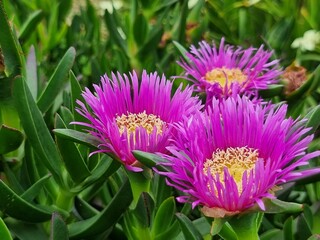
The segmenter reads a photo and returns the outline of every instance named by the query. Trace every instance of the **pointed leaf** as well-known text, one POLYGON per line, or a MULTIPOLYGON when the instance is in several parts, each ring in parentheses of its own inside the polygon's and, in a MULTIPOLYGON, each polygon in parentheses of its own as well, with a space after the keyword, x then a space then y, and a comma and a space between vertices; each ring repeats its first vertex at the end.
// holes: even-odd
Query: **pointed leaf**
POLYGON ((37 68, 37 64, 36 59, 35 50, 34 46, 31 46, 27 59, 26 66, 26 81, 32 95, 35 100, 37 97, 38 91, 38 87, 37 68))
POLYGON ((33 223, 48 221, 51 217, 51 213, 36 206, 29 203, 20 197, 14 192, 0 179, 0 209, 3 213, 20 220, 28 222, 35 222, 33 223))
MULTIPOLYGON (((81 183, 84 179, 90 175, 90 172, 83 158, 75 144, 71 141, 57 136, 56 141, 67 170, 70 175, 72 179, 75 183, 81 183)), ((55 125, 58 127, 66 127, 63 121, 60 117, 59 115, 56 115, 55 125)))
POLYGON ((51 176, 52 175, 46 175, 40 179, 35 183, 28 189, 22 194, 19 196, 26 201, 30 202, 39 195, 40 190, 44 187, 44 185, 51 176))
POLYGON ((37 104, 42 113, 46 112, 50 107, 59 93, 62 89, 65 81, 66 81, 68 74, 73 64, 75 57, 76 53, 74 48, 70 47, 62 58, 54 72, 50 78, 46 87, 41 94, 37 102, 37 104))
POLYGON ((51 229, 50 240, 67 240, 69 239, 68 235, 68 231, 67 226, 65 222, 62 218, 58 213, 54 212, 52 215, 51 224, 51 229))
POLYGON ((19 37, 20 42, 22 42, 26 41, 33 32, 35 32, 35 30, 37 26, 44 16, 43 11, 41 10, 37 10, 30 15, 21 27, 19 37))
POLYGON ((152 229, 151 233, 153 237, 154 237, 161 234, 167 230, 169 229, 172 224, 176 210, 175 202, 174 197, 170 197, 163 201, 158 210, 155 216, 154 221, 152 225, 152 229))
POLYGON ((146 166, 150 168, 156 167, 158 169, 162 171, 170 171, 169 169, 161 165, 156 165, 160 162, 164 162, 166 161, 162 158, 154 154, 141 151, 137 150, 135 150, 134 149, 133 154, 137 160, 146 166))
POLYGON ((117 193, 112 200, 104 210, 95 216, 91 218, 81 221, 69 224, 68 226, 69 228, 70 237, 79 239, 80 238, 87 238, 94 235, 101 233, 105 231, 116 224, 118 220, 125 211, 129 206, 133 198, 128 179, 125 179, 123 184, 117 193))
POLYGON ((23 134, 18 130, 7 126, 5 125, 0 125, 0 155, 3 154, 10 152, 18 148, 21 144, 24 138, 23 134))
POLYGON ((186 61, 189 62, 189 58, 188 60, 186 53, 189 51, 183 47, 179 42, 175 41, 173 41, 174 46, 175 46, 180 53, 182 58, 186 61))
POLYGON ((63 185, 61 166, 62 168, 62 161, 59 154, 55 144, 40 111, 39 110, 27 86, 25 80, 18 76, 14 83, 14 95, 17 108, 21 121, 22 125, 29 140, 35 152, 43 162, 43 163, 48 169, 52 174, 54 178, 59 184, 63 185))
POLYGON ((194 239, 199 240, 203 239, 201 235, 194 225, 193 225, 192 221, 183 214, 181 213, 176 213, 176 215, 179 221, 181 229, 185 238, 185 239, 192 240, 194 239))
POLYGON ((10 232, 3 221, 1 217, 0 218, 0 235, 2 240, 12 240, 12 238, 10 232))
POLYGON ((54 129, 53 132, 58 136, 67 139, 71 140, 71 141, 79 143, 84 144, 90 147, 97 148, 97 146, 101 143, 100 140, 89 134, 85 133, 70 129, 54 129))

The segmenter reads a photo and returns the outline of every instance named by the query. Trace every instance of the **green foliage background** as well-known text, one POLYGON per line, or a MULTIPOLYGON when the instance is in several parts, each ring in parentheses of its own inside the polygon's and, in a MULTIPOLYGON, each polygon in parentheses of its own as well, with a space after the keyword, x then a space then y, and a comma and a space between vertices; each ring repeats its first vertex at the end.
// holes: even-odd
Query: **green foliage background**
MULTIPOLYGON (((227 225, 223 225, 219 234, 210 235, 210 225, 197 209, 192 211, 189 205, 177 204, 173 198, 174 190, 164 184, 164 178, 157 176, 131 176, 108 156, 96 155, 89 158, 87 154, 95 148, 96 140, 82 132, 82 128, 68 124, 73 121, 84 121, 75 111, 75 100, 81 98, 81 90, 99 82, 101 75, 115 71, 126 73, 133 69, 140 72, 144 69, 166 74, 167 78, 181 74, 182 70, 176 63, 190 46, 202 40, 219 42, 223 36, 228 43, 245 47, 264 45, 266 49, 274 50, 274 59, 280 59, 283 69, 293 64, 303 66, 307 71, 307 81, 298 89, 288 95, 284 93, 284 83, 272 86, 261 95, 276 102, 287 101, 290 116, 309 116, 308 125, 314 129, 315 137, 309 151, 319 150, 320 87, 320 50, 319 45, 312 51, 304 51, 290 47, 292 42, 310 29, 320 31, 320 4, 318 0, 275 0, 210 0, 206 1, 166 0, 113 1, 92 2, 88 0, 79 6, 78 1, 66 0, 0 0, 0 116, 0 235, 2 240, 17 239, 124 239, 238 239, 227 225)), ((303 211, 293 213, 278 206, 282 213, 266 215, 258 223, 260 239, 318 239, 320 232, 320 176, 286 185, 279 195, 278 199, 304 204, 303 211)), ((136 154, 148 167, 155 163, 154 156, 136 154)), ((314 159, 309 167, 319 167, 319 159, 314 159)))

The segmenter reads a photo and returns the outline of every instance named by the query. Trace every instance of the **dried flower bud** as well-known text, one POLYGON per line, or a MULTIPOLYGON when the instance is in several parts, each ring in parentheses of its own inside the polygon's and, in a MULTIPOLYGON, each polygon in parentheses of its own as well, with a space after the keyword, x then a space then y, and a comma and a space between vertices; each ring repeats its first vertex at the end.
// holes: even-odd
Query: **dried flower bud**
POLYGON ((285 94, 289 94, 296 90, 297 89, 305 82, 307 78, 306 73, 306 69, 303 67, 295 65, 289 65, 285 70, 282 76, 285 82, 285 94))

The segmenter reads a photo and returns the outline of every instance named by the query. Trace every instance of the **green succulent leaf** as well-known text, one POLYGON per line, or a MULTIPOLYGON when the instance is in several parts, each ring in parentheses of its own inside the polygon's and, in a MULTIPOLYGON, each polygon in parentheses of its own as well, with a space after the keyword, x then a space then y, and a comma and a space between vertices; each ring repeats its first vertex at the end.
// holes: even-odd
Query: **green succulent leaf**
POLYGON ((199 240, 203 239, 202 235, 199 232, 188 217, 181 213, 176 213, 176 217, 177 217, 182 231, 185 238, 186 239, 195 240, 199 240))
POLYGON ((170 171, 169 169, 163 166, 159 165, 157 165, 157 163, 162 162, 166 161, 165 160, 158 156, 154 154, 141 151, 137 150, 135 150, 134 149, 133 154, 137 160, 146 166, 150 168, 156 167, 158 169, 162 171, 170 171))
POLYGON ((23 134, 18 130, 7 126, 5 125, 0 125, 0 154, 4 154, 12 151, 18 148, 21 144, 24 138, 23 134))
POLYGON ((0 179, 0 209, 3 213, 12 217, 23 221, 36 223, 41 222, 48 221, 51 217, 51 212, 45 210, 26 201, 14 192, 0 179))
POLYGON ((42 10, 37 10, 30 15, 21 27, 19 36, 19 40, 22 42, 26 41, 29 37, 34 31, 41 20, 43 19, 44 15, 42 10))
POLYGON ((70 47, 62 58, 51 77, 50 78, 46 87, 41 94, 37 102, 37 104, 42 113, 45 113, 50 107, 53 103, 55 99, 62 89, 67 78, 69 72, 73 65, 75 58, 76 52, 74 48, 70 47))
POLYGON ((48 169, 51 173, 56 181, 61 185, 63 185, 61 166, 62 168, 62 161, 57 148, 49 131, 40 111, 37 106, 32 96, 24 79, 18 76, 14 83, 14 96, 17 108, 21 121, 23 127, 25 131, 26 135, 32 146, 35 152, 40 158, 43 163, 48 169))
POLYGON ((70 129, 54 129, 53 132, 58 136, 72 141, 75 142, 86 145, 90 147, 97 148, 99 144, 101 144, 100 140, 93 136, 89 134, 74 130, 70 129))
POLYGON ((68 231, 66 223, 62 218, 57 212, 55 212, 52 214, 51 223, 51 227, 50 240, 67 240, 69 239, 68 235, 68 231))
POLYGON ((128 179, 126 179, 123 184, 120 188, 117 193, 103 211, 91 218, 81 221, 69 224, 68 226, 69 230, 70 238, 87 238, 96 235, 105 231, 111 227, 115 225, 121 216, 129 206, 133 198, 130 186, 128 179))
POLYGON ((12 240, 12 238, 10 232, 2 219, 1 217, 0 219, 0 235, 2 240, 12 240))
POLYGON ((174 197, 170 197, 163 201, 156 213, 152 227, 151 235, 154 237, 161 234, 169 229, 171 225, 174 218, 174 214, 176 211, 176 209, 174 197))
MULTIPOLYGON (((66 168, 72 179, 76 184, 80 183, 91 174, 82 156, 74 142, 71 141, 67 139, 57 136, 56 141, 60 152, 66 167, 66 168)), ((66 128, 65 124, 58 114, 57 116, 56 114, 56 127, 62 127, 66 128)))

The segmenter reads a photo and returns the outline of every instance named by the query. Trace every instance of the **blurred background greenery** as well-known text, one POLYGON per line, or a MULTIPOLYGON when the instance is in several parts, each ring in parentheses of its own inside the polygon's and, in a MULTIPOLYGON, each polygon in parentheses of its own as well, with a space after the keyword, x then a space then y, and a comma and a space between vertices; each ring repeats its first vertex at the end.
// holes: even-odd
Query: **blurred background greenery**
MULTIPOLYGON (((273 59, 279 59, 283 70, 290 67, 280 83, 261 93, 263 97, 277 102, 286 101, 289 107, 289 115, 295 117, 308 115, 311 119, 308 123, 317 136, 310 147, 312 151, 319 149, 320 83, 320 23, 319 19, 320 5, 319 0, 148 0, 117 1, 27 0, 0 0, 0 44, 2 52, 0 56, 0 140, 1 179, 7 183, 0 186, 2 195, 14 196, 24 208, 8 209, 5 201, 0 201, 0 208, 13 218, 4 218, 10 229, 15 229, 16 238, 20 233, 23 239, 32 239, 32 233, 44 237, 43 228, 50 232, 48 225, 44 227, 17 222, 11 219, 26 220, 25 211, 31 213, 30 206, 35 211, 29 222, 42 222, 52 216, 49 206, 54 205, 69 224, 84 219, 91 219, 90 225, 74 225, 68 228, 74 238, 79 239, 92 231, 96 234, 103 229, 103 223, 91 220, 97 214, 97 203, 92 204, 92 199, 99 195, 98 207, 103 208, 116 196, 122 183, 124 191, 128 188, 120 173, 105 183, 105 179, 114 173, 119 166, 105 165, 99 156, 88 158, 88 146, 73 145, 52 134, 52 128, 63 128, 80 129, 68 123, 81 118, 74 110, 75 102, 84 87, 92 88, 92 83, 98 83, 101 75, 115 71, 126 73, 133 69, 140 72, 144 69, 165 74, 168 78, 180 75, 183 71, 176 63, 190 46, 202 40, 219 43, 224 36, 227 43, 244 47, 265 45, 265 49, 274 50, 273 59), (70 214, 70 207, 63 203, 63 194, 74 196, 80 192, 75 206, 82 218, 70 214), (16 80, 22 74, 31 93, 22 81, 16 80), (73 168, 75 161, 84 168, 73 168), (79 154, 71 157, 70 148, 79 154), (14 81, 18 82, 13 96, 14 81), (49 172, 53 175, 53 179, 47 176, 49 172), (79 177, 80 169, 84 175, 79 177)), ((265 216, 261 226, 261 239, 306 239, 313 234, 320 234, 320 191, 319 178, 286 187, 280 194, 279 199, 307 204, 303 213, 294 215, 281 214, 265 216), (305 231, 298 231, 299 226, 303 226, 305 231)), ((192 213, 189 207, 188 217, 194 221, 197 228, 208 234, 207 224, 201 220, 197 211, 192 213)), ((118 226, 96 239, 102 239, 109 234, 117 236, 122 231, 115 218, 110 220, 110 226, 118 226)), ((169 190, 154 204, 158 207, 164 202, 173 208, 174 199, 164 200, 171 195, 169 190)), ((59 216, 53 214, 52 223, 65 227, 59 216)), ((319 166, 319 159, 310 163, 311 167, 319 166)), ((0 231, 4 229, 0 220, 0 231)))

